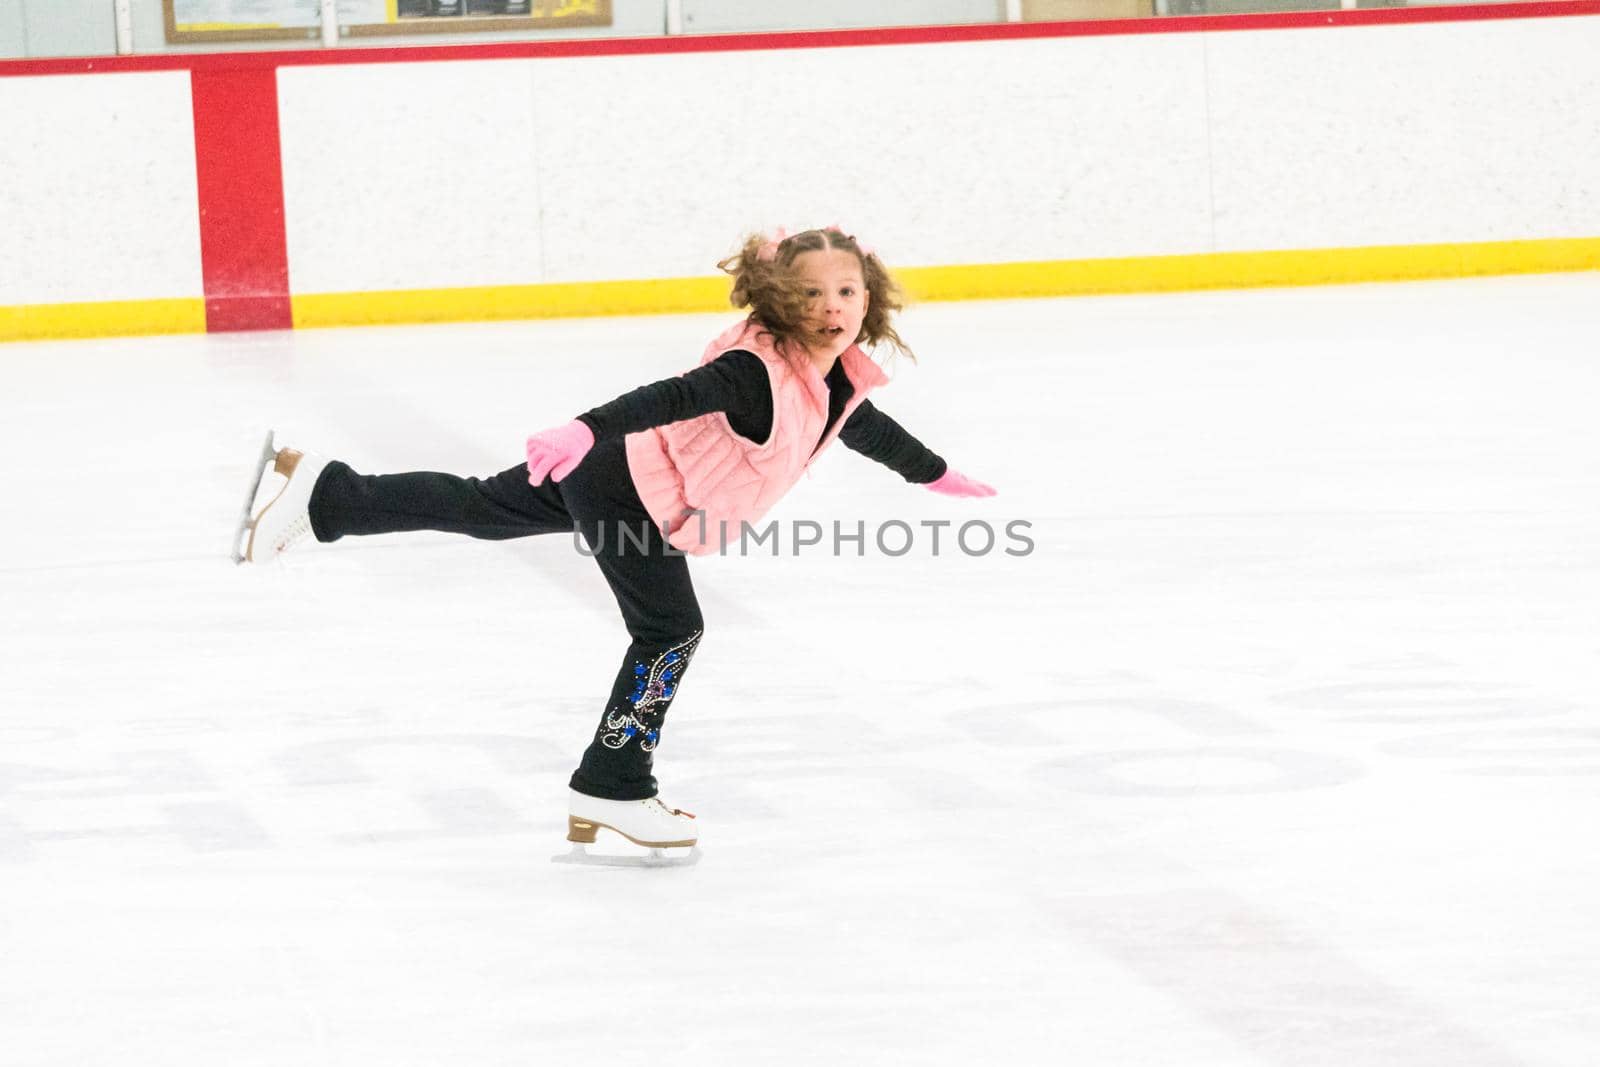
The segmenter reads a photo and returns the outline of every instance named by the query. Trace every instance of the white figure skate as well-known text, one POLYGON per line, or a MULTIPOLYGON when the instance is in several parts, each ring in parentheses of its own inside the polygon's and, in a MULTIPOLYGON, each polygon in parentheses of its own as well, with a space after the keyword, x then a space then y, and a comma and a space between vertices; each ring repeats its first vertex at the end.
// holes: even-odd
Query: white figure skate
POLYGON ((698 862, 700 855, 697 846, 698 833, 692 814, 668 807, 656 798, 634 801, 613 801, 570 791, 568 840, 574 843, 570 852, 552 857, 553 862, 609 866, 660 867, 688 866, 698 862), (644 854, 615 854, 591 852, 587 846, 595 843, 600 829, 610 830, 633 844, 649 850, 644 854))
POLYGON ((291 449, 277 449, 274 444, 273 433, 269 431, 257 463, 257 469, 245 500, 234 538, 232 558, 236 564, 273 560, 312 533, 308 509, 311 493, 321 472, 327 465, 327 458, 291 449), (257 492, 269 465, 287 480, 276 496, 252 518, 252 510, 257 492))

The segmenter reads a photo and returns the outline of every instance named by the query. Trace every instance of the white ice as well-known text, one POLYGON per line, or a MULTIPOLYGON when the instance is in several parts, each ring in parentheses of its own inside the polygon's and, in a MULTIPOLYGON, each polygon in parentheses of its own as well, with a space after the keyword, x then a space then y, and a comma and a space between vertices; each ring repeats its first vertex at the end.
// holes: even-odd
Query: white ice
POLYGON ((999 496, 982 502, 941 499, 838 447, 783 505, 779 518, 823 523, 823 546, 692 564, 709 628, 656 757, 665 800, 700 815, 705 861, 682 871, 562 867, 566 776, 590 736, 627 640, 599 572, 562 536, 496 544, 427 533, 308 546, 274 569, 229 564, 229 532, 263 430, 375 472, 422 468, 488 474, 518 462, 524 435, 691 363, 726 315, 6 345, 1 351, 0 932, 0 1062, 8 1066, 975 1064, 1591 1066, 1600 1058, 1600 274, 1382 286, 927 306, 902 319, 921 364, 902 364, 878 405, 999 496), (987 521, 1003 538, 989 555, 918 537, 906 556, 880 553, 872 531, 894 520, 987 521), (832 554, 833 521, 868 530, 865 556, 832 554), (1005 555, 1004 524, 1029 521, 1034 552, 1005 555))

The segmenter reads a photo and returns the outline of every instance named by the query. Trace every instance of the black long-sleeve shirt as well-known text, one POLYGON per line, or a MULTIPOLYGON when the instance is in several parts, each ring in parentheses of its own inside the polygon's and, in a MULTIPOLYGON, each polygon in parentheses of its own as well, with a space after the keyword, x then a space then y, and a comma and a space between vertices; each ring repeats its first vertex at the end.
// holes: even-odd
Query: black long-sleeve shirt
MULTIPOLYGON (((597 441, 718 411, 724 412, 736 434, 761 443, 770 436, 773 423, 773 402, 768 373, 759 355, 735 349, 685 374, 642 386, 579 416, 594 434, 597 441)), ((927 483, 939 479, 947 469, 945 461, 865 399, 840 429, 839 440, 848 447, 890 468, 912 483, 927 483)), ((824 378, 829 391, 829 415, 818 444, 826 437, 855 392, 839 360, 824 378)))

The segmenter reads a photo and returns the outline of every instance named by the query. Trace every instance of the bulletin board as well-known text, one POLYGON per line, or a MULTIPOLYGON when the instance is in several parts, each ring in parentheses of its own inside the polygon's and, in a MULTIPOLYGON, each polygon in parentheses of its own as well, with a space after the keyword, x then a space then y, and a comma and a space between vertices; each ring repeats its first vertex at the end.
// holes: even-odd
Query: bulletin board
MULTIPOLYGON (((336 0, 341 34, 350 37, 552 29, 612 25, 611 0, 336 0)), ((315 40, 321 36, 320 0, 163 0, 166 36, 168 43, 188 43, 315 40)))

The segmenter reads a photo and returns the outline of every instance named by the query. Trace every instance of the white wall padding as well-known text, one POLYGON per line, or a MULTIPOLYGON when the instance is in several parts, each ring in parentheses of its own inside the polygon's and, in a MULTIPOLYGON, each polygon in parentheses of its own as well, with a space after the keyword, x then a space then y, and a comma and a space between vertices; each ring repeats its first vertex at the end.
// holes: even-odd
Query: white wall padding
POLYGON ((287 243, 292 291, 303 293, 490 285, 535 282, 541 277, 540 191, 536 183, 533 60, 363 64, 280 68, 278 75, 287 243))
MULTIPOLYGON (((609 56, 287 66, 277 72, 291 286, 299 294, 706 276, 748 229, 843 223, 904 266, 1600 235, 1600 16, 1407 25, 1070 37, 910 45, 609 56)), ((189 75, 180 71, 1 78, 0 99, 0 305, 200 296, 201 284, 189 75)))
POLYGON ((202 294, 193 120, 187 71, 0 78, 0 242, 0 306, 166 298, 197 298, 202 294))
POLYGON ((1137 37, 455 63, 291 68, 279 73, 292 285, 297 293, 705 275, 749 228, 847 222, 901 265, 1206 251, 1209 241, 1201 44, 1193 34, 1137 37))
POLYGON ((783 223, 792 227, 842 221, 879 246, 890 261, 901 266, 1204 250, 1207 240, 1202 55, 1192 35, 1091 38, 559 61, 538 65, 541 188, 546 193, 546 262, 551 280, 704 274, 745 230, 783 223))
POLYGON ((1218 247, 1227 250, 1356 246, 1600 235, 1600 18, 1570 17, 1500 21, 1206 34, 1218 247))

